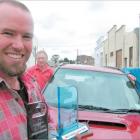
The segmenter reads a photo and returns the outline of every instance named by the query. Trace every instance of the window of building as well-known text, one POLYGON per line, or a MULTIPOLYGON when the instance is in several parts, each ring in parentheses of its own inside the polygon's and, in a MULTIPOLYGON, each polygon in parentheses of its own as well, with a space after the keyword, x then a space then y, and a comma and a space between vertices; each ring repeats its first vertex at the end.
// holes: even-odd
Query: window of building
POLYGON ((110 52, 110 56, 112 57, 113 56, 113 52, 110 52))
POLYGON ((124 58, 124 67, 127 67, 127 58, 124 58))
POLYGON ((107 53, 105 56, 105 64, 107 67, 107 53))
POLYGON ((129 67, 132 67, 133 65, 133 47, 130 47, 129 50, 129 67))

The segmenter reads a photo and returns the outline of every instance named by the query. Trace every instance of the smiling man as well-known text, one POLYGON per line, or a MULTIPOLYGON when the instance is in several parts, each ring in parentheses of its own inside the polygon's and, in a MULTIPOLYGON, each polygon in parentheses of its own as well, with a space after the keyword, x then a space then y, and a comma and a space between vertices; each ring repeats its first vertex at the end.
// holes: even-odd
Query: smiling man
MULTIPOLYGON (((32 48, 32 41, 34 25, 33 24, 33 20, 30 12, 26 6, 21 3, 17 1, 11 0, 0 0, 0 140, 26 140, 33 137, 31 131, 33 124, 31 125, 28 124, 28 105, 33 103, 38 102, 44 101, 42 96, 39 92, 39 89, 36 88, 35 81, 31 80, 29 75, 23 74, 26 68, 26 63, 31 54, 32 48)), ((35 136, 32 138, 36 138, 35 136)))
POLYGON ((32 50, 32 46, 33 26, 33 21, 31 16, 30 13, 25 10, 18 7, 12 6, 10 4, 2 3, 0 0, 0 68, 2 72, 6 74, 5 76, 8 78, 10 77, 6 76, 6 75, 12 76, 12 79, 10 78, 10 82, 12 82, 11 80, 14 80, 15 82, 16 77, 13 76, 21 75, 24 72, 26 67, 26 63, 29 57, 32 50))
POLYGON ((44 99, 42 95, 36 85, 36 81, 30 77, 27 73, 24 73, 26 68, 26 63, 31 54, 32 48, 33 26, 33 20, 30 12, 27 7, 23 4, 17 1, 13 0, 0 0, 0 140, 18 140, 39 139, 47 139, 48 132, 47 121, 48 116, 47 115, 47 107, 44 103, 44 99), (39 111, 41 112, 36 112, 39 111), (43 114, 42 112, 43 109, 43 114))
POLYGON ((37 64, 28 69, 27 72, 33 76, 36 80, 39 85, 40 89, 43 90, 43 89, 53 75, 53 69, 49 66, 47 62, 48 62, 48 57, 47 53, 43 50, 39 51, 38 51, 36 55, 36 58, 37 64))

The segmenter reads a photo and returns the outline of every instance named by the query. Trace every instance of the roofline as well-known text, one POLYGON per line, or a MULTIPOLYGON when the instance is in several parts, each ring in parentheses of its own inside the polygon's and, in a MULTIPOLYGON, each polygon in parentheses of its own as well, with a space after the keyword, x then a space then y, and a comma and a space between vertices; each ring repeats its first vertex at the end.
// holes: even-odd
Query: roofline
POLYGON ((117 74, 123 74, 124 76, 124 74, 120 69, 113 67, 105 67, 101 66, 103 67, 95 66, 88 65, 74 64, 65 64, 63 65, 59 67, 58 66, 58 70, 60 68, 70 69, 69 68, 71 69, 84 70, 94 71, 105 72, 117 74))

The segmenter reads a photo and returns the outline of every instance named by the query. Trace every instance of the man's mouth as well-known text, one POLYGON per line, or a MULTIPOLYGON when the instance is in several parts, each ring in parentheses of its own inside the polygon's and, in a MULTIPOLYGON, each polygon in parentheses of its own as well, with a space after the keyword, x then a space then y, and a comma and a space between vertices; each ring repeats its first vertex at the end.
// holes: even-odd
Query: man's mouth
POLYGON ((16 59, 20 59, 25 55, 21 54, 16 54, 8 53, 7 55, 12 58, 16 59))

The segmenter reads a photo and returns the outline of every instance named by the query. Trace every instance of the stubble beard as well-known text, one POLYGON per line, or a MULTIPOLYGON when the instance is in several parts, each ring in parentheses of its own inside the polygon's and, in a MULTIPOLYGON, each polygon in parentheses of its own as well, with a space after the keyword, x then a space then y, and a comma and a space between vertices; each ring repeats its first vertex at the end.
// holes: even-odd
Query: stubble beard
POLYGON ((14 70, 13 70, 8 67, 6 67, 1 64, 0 65, 0 70, 7 75, 11 77, 20 76, 25 72, 27 66, 26 65, 26 64, 21 67, 23 68, 20 67, 16 64, 12 65, 13 68, 14 66, 14 70))

